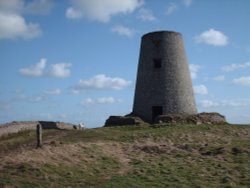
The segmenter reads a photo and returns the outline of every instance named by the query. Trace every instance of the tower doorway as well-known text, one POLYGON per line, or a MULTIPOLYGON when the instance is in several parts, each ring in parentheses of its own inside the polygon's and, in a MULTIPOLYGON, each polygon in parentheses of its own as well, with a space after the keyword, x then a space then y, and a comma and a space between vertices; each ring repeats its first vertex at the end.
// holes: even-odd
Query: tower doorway
POLYGON ((154 122, 157 116, 164 114, 163 113, 163 107, 161 106, 153 106, 152 109, 152 122, 154 122))

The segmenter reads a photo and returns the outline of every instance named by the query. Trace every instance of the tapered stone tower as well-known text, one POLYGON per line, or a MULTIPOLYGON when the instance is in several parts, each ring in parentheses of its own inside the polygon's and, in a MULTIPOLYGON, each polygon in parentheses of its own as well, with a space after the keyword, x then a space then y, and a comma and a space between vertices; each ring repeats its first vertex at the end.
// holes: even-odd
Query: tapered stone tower
POLYGON ((197 112, 194 97, 191 79, 181 33, 176 32, 164 31, 160 31, 158 32, 153 32, 146 34, 142 37, 136 85, 133 108, 132 114, 140 117, 147 122, 154 122, 155 118, 160 115, 171 114, 196 114, 197 112))

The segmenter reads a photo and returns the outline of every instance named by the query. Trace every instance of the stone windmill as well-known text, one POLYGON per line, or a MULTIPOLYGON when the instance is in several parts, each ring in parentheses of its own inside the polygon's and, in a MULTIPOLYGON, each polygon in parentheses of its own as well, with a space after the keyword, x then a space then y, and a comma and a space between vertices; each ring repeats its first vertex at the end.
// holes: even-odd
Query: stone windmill
POLYGON ((212 124, 225 124, 226 122, 225 117, 217 113, 203 113, 197 114, 197 111, 194 96, 191 78, 181 33, 169 31, 157 31, 148 33, 142 36, 140 54, 137 75, 136 86, 134 98, 133 112, 126 116, 111 116, 106 120, 105 125, 106 126, 134 125, 143 123, 143 121, 150 123, 157 123, 161 122, 170 123, 179 123, 212 124))
POLYGON ((143 35, 142 37, 138 69, 133 109, 132 114, 140 117, 147 122, 154 122, 155 118, 160 115, 171 114, 196 114, 197 112, 193 92, 191 79, 184 47, 182 37, 180 33, 167 31, 160 31, 158 32, 153 32, 143 35))

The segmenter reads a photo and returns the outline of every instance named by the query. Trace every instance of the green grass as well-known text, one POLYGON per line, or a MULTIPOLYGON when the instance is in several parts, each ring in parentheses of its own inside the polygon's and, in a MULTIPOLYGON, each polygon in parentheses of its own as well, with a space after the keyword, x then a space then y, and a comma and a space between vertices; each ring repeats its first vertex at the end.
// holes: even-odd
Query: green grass
POLYGON ((117 187, 212 187, 250 187, 250 126, 218 125, 167 125, 165 126, 131 126, 90 129, 83 131, 79 131, 73 130, 69 131, 49 130, 44 132, 43 138, 45 143, 42 149, 35 149, 35 135, 34 131, 27 131, 2 137, 0 139, 0 150, 4 149, 5 153, 1 151, 0 156, 1 163, 0 168, 0 187, 10 186, 19 187, 117 187))

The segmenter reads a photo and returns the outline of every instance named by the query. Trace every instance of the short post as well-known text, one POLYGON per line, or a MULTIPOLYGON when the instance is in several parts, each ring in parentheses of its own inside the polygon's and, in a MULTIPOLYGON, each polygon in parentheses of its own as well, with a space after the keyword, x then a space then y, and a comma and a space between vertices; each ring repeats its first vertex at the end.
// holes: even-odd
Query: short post
POLYGON ((36 130, 37 142, 37 148, 41 148, 42 146, 42 128, 41 124, 37 124, 36 130))

